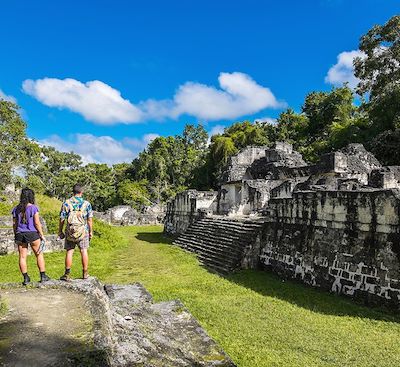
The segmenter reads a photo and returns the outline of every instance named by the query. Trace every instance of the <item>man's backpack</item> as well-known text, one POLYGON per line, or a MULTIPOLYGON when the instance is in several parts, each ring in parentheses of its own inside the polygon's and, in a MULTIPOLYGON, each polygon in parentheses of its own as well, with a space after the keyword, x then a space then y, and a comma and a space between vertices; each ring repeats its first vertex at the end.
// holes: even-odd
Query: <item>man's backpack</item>
POLYGON ((68 241, 75 242, 79 242, 83 240, 87 234, 87 230, 86 226, 87 226, 85 218, 85 214, 87 207, 87 203, 85 200, 82 204, 73 198, 65 201, 69 208, 69 212, 67 221, 67 225, 66 236, 68 241))

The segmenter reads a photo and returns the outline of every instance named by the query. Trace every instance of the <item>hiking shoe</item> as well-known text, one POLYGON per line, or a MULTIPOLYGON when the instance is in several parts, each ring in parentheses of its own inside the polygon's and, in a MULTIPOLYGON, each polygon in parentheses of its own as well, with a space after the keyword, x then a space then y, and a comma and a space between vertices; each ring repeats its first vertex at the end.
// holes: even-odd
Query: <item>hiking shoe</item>
POLYGON ((69 273, 65 273, 64 275, 60 277, 60 280, 65 281, 70 281, 71 279, 71 275, 69 273))
POLYGON ((83 274, 82 279, 88 279, 89 276, 88 271, 89 270, 83 270, 83 274))
POLYGON ((24 275, 24 281, 23 279, 22 285, 26 286, 27 285, 29 284, 31 280, 29 276, 30 275, 26 275, 25 277, 24 275))
POLYGON ((41 277, 40 282, 42 283, 50 280, 52 279, 48 276, 46 275, 48 274, 45 274, 41 275, 41 277))

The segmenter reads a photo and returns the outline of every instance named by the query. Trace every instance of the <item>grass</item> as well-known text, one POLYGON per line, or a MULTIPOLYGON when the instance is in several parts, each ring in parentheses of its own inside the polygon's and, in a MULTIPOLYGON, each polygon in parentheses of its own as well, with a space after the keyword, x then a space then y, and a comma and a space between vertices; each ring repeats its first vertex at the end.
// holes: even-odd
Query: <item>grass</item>
POLYGON ((291 282, 283 282, 273 275, 259 271, 242 271, 227 278, 223 278, 210 273, 199 265, 195 257, 169 245, 160 232, 160 228, 129 227, 118 229, 129 240, 130 246, 119 250, 112 264, 113 271, 103 277, 105 281, 122 283, 136 281, 142 282, 158 301, 180 298, 211 336, 215 338, 240 367, 294 366, 400 366, 400 317, 356 305, 348 300, 291 282))
MULTIPOLYGON (((97 222, 96 236, 90 251, 91 273, 107 283, 130 283, 138 281, 143 283, 157 301, 180 299, 208 332, 224 349, 239 367, 300 366, 344 366, 380 367, 400 365, 400 317, 381 310, 371 309, 357 305, 346 299, 322 292, 291 282, 283 282, 272 274, 259 271, 242 271, 226 278, 219 277, 200 266, 194 256, 172 246, 162 235, 160 226, 114 228, 97 222)), ((16 255, 0 257, 0 281, 20 281, 16 255)), ((51 276, 59 276, 63 270, 63 254, 46 254, 47 269, 51 276)), ((73 275, 80 276, 80 264, 74 264, 73 275)), ((34 269, 33 257, 30 257, 29 268, 34 269)))

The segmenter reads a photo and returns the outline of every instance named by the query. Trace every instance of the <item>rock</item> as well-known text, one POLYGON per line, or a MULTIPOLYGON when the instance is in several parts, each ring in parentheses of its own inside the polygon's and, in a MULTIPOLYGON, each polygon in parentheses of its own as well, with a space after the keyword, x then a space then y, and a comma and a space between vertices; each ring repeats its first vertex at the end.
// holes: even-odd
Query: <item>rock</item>
MULTIPOLYGON (((235 367, 234 363, 206 333, 180 301, 153 303, 151 296, 141 284, 121 285, 108 285, 104 286, 96 279, 91 277, 87 280, 75 280, 70 282, 52 281, 41 284, 36 284, 32 286, 47 289, 61 288, 84 294, 91 312, 95 321, 94 328, 94 346, 97 351, 105 351, 109 367, 143 366, 150 367, 166 366, 183 367, 199 366, 210 367, 235 367)), ((21 286, 13 284, 2 284, 0 290, 20 288, 21 286)))

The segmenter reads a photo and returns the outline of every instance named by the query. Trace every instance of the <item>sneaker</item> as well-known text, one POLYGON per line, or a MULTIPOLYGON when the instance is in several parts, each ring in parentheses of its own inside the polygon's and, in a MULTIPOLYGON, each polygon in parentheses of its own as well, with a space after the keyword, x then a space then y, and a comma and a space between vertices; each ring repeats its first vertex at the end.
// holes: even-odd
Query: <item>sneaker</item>
POLYGON ((40 282, 42 283, 48 281, 52 280, 51 279, 47 274, 45 274, 41 275, 41 277, 40 282))
POLYGON ((25 286, 29 284, 31 280, 29 276, 30 275, 27 275, 24 277, 24 281, 23 279, 22 285, 23 285, 25 286))
POLYGON ((89 275, 87 270, 83 270, 83 274, 82 279, 88 279, 89 275))
POLYGON ((64 275, 60 277, 60 280, 65 281, 70 281, 71 279, 71 275, 69 273, 65 273, 64 275))

